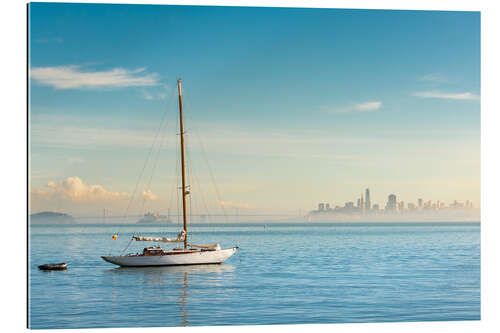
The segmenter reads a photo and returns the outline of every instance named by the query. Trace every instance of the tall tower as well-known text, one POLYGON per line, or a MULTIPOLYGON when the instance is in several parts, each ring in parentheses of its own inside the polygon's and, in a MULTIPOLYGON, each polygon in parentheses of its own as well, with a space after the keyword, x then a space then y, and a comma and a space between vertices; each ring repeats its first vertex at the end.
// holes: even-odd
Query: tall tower
POLYGON ((385 210, 388 212, 394 212, 396 211, 398 207, 397 206, 397 200, 396 195, 392 194, 391 193, 388 197, 388 202, 387 202, 385 210))
POLYGON ((368 212, 370 211, 371 207, 370 192, 368 187, 365 192, 365 211, 368 212))
POLYGON ((360 203, 361 214, 364 215, 365 213, 365 204, 363 196, 363 194, 361 194, 360 203))

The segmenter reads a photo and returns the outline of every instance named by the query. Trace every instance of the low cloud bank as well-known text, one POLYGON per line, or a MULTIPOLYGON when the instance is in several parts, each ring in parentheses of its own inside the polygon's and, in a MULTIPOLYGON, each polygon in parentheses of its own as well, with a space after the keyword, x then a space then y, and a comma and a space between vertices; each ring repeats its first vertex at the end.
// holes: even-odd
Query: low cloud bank
POLYGON ((46 186, 46 188, 35 188, 31 190, 32 200, 64 200, 74 202, 84 202, 107 201, 120 201, 129 199, 130 195, 124 192, 109 191, 101 185, 94 184, 92 185, 86 184, 81 178, 74 176, 76 177, 68 177, 60 182, 49 181, 46 186))

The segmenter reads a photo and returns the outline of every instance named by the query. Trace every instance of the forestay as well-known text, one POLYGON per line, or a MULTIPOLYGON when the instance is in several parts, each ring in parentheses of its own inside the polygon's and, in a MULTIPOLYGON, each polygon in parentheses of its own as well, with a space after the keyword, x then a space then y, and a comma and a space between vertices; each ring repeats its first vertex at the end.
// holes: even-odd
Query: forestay
POLYGON ((184 242, 186 234, 184 230, 178 234, 177 238, 157 237, 134 236, 133 237, 134 240, 139 241, 163 242, 167 243, 176 242, 184 242))

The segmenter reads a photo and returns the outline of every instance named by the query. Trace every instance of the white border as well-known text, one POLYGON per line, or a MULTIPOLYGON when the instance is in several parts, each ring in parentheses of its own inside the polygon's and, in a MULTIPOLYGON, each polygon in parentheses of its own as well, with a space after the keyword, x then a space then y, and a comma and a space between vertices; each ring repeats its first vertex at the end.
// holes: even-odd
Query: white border
MULTIPOLYGON (((248 1, 221 0, 215 1, 114 1, 82 1, 77 2, 110 3, 134 3, 263 6, 399 9, 451 10, 468 10, 481 11, 482 49, 482 120, 481 172, 482 176, 481 191, 482 201, 482 271, 482 287, 481 294, 482 320, 474 322, 430 322, 408 323, 255 326, 242 326, 195 328, 167 328, 173 332, 232 332, 237 331, 250 332, 256 329, 264 331, 286 330, 294 332, 309 330, 325 332, 333 329, 345 332, 396 332, 447 331, 460 332, 476 330, 485 331, 498 330, 499 322, 499 287, 500 280, 498 260, 500 237, 499 227, 500 221, 497 203, 500 197, 496 192, 500 188, 499 175, 500 169, 498 144, 500 140, 498 127, 500 123, 498 103, 495 98, 498 94, 499 61, 498 38, 500 16, 497 3, 490 1, 391 1, 387 0, 369 1, 354 0, 346 1, 248 1)), ((25 330, 26 320, 26 269, 25 258, 16 249, 25 249, 26 221, 26 5, 23 1, 2 1, 0 13, 2 52, 1 105, 2 179, 1 198, 3 233, 13 237, 7 240, 2 239, 2 272, 1 276, 2 296, 2 328, 8 332, 25 330)), ((144 329, 98 329, 94 331, 111 332, 127 331, 138 332, 144 329)), ((88 330, 57 330, 57 332, 83 332, 88 330)), ((166 330, 164 328, 149 328, 150 332, 166 330)), ((53 0, 51 2, 76 2, 53 0)))

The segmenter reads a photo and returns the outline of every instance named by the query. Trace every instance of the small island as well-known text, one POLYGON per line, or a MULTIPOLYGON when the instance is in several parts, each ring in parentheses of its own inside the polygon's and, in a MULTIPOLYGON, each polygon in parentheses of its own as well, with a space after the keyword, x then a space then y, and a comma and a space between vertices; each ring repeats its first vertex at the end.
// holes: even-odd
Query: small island
POLYGON ((42 224, 54 224, 73 223, 74 219, 71 215, 63 213, 46 211, 47 212, 41 212, 33 214, 30 215, 30 219, 31 223, 42 224))

